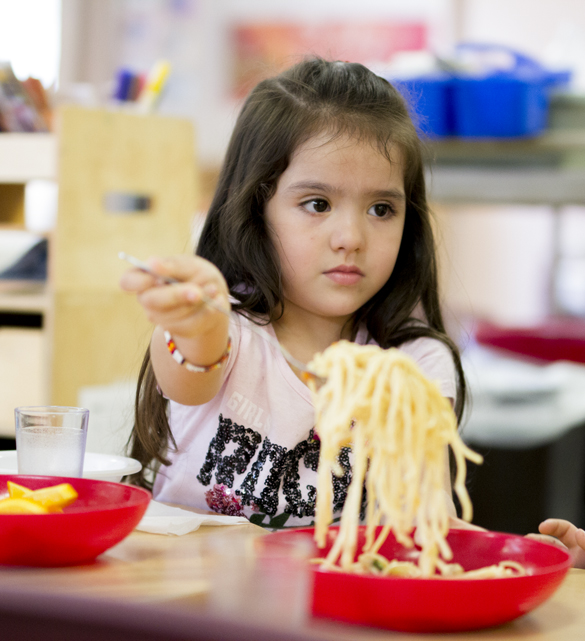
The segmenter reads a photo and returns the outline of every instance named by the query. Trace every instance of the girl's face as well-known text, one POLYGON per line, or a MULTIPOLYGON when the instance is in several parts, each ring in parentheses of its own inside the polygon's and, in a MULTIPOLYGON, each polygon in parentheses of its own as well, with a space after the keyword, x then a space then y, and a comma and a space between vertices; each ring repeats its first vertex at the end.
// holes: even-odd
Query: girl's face
POLYGON ((276 192, 266 204, 265 215, 270 237, 280 259, 287 315, 302 312, 344 322, 381 289, 392 273, 401 243, 405 216, 405 198, 402 159, 398 149, 392 150, 391 163, 369 142, 347 137, 332 140, 324 134, 312 138, 296 150, 289 165, 278 181, 276 192))

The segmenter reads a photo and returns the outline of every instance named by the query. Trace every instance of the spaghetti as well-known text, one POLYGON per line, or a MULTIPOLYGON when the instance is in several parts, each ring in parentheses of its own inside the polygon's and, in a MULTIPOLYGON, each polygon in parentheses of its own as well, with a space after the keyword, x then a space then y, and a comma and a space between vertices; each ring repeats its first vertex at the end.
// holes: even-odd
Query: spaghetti
POLYGON ((376 571, 377 566, 387 573, 413 573, 427 577, 439 572, 445 574, 461 573, 450 563, 452 552, 446 540, 449 528, 449 513, 444 481, 447 476, 446 446, 452 449, 457 466, 454 488, 462 507, 462 518, 471 522, 472 506, 465 486, 466 460, 481 464, 482 457, 467 447, 459 436, 456 418, 449 400, 443 397, 436 384, 426 378, 412 359, 398 350, 339 341, 315 357, 308 367, 326 381, 319 388, 309 380, 316 411, 316 430, 321 442, 317 487, 315 537, 318 547, 325 547, 328 528, 332 520, 332 474, 342 474, 337 455, 342 447, 351 445, 353 456, 352 477, 343 509, 337 538, 323 563, 325 567, 351 571, 376 571), (377 553, 391 530, 399 543, 408 548, 413 548, 415 525, 417 543, 421 549, 417 566, 387 560, 377 553), (364 485, 367 493, 365 545, 356 565, 358 530, 364 485), (383 526, 376 538, 376 527, 383 526))

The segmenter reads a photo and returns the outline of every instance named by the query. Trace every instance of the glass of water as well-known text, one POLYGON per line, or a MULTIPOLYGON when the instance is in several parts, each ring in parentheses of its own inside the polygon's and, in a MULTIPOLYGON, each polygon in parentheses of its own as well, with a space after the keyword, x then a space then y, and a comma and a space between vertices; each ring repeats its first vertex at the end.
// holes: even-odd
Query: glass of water
POLYGON ((15 408, 17 463, 19 474, 25 474, 76 477, 82 477, 88 425, 89 410, 83 408, 60 406, 32 406, 15 408))

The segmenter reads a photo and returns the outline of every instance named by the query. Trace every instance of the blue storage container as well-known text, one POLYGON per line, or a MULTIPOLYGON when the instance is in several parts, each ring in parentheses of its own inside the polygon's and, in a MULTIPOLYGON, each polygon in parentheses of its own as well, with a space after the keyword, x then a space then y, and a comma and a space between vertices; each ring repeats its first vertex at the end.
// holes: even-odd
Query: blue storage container
POLYGON ((388 79, 402 95, 407 103, 411 116, 419 134, 424 137, 434 137, 449 136, 454 134, 453 91, 454 81, 453 77, 446 73, 438 73, 405 79, 388 79))
POLYGON ((454 76, 452 89, 454 128, 456 135, 464 137, 515 137, 534 136, 543 132, 547 125, 551 88, 568 83, 571 73, 550 72, 543 68, 540 64, 524 55, 498 45, 467 44, 458 46, 458 51, 491 52, 501 51, 512 56, 514 64, 510 69, 502 70, 496 69, 486 71, 482 74, 460 73, 454 76))
POLYGON ((488 61, 493 54, 504 54, 512 63, 505 69, 486 66, 482 73, 456 71, 457 56, 451 71, 447 71, 407 78, 386 77, 401 93, 408 104, 410 113, 420 135, 429 138, 447 136, 509 138, 534 136, 540 134, 547 127, 551 89, 568 84, 571 72, 551 72, 529 57, 500 45, 470 43, 457 46, 457 53, 460 57, 466 52, 480 55, 485 54, 488 61))

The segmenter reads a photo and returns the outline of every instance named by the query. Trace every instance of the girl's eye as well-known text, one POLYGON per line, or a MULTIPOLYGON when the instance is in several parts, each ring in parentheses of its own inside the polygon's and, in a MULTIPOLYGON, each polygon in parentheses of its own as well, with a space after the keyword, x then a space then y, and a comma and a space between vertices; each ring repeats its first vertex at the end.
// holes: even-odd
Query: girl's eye
POLYGON ((392 216, 395 212, 394 208, 390 205, 386 203, 377 203, 369 209, 368 213, 378 218, 387 218, 392 216))
POLYGON ((313 213, 322 213, 326 212, 329 208, 329 204, 326 200, 322 199, 313 199, 302 203, 304 208, 313 213))

